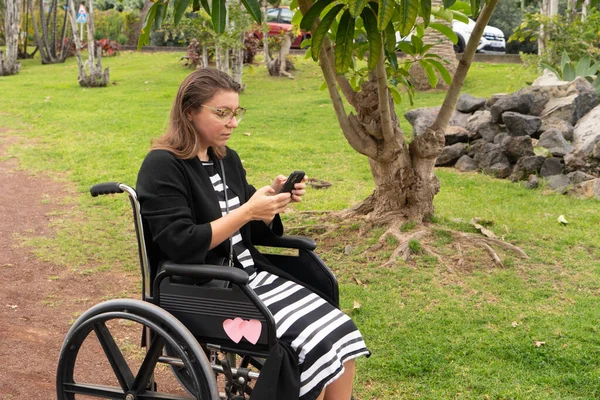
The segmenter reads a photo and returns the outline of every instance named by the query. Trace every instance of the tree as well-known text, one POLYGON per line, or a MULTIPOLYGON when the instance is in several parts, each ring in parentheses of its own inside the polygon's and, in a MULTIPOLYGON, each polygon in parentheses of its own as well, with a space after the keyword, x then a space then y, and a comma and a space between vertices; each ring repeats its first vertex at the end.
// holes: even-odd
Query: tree
POLYGON ((38 0, 38 12, 39 22, 36 18, 36 14, 34 11, 34 0, 27 0, 28 4, 33 20, 34 34, 37 46, 39 49, 43 65, 44 64, 62 63, 68 56, 71 40, 68 36, 67 21, 67 8, 73 0, 67 0, 66 7, 59 6, 58 0, 51 0, 46 11, 44 7, 45 4, 43 0, 38 0), (63 9, 64 13, 59 21, 59 9, 63 9))
POLYGON ((17 62, 18 42, 20 19, 20 0, 5 0, 4 17, 4 31, 6 46, 6 55, 0 50, 0 76, 12 75, 17 74, 20 70, 20 63, 17 62))
MULTIPOLYGON (((400 0, 399 4, 392 0, 381 0, 377 3, 364 0, 351 0, 347 3, 330 0, 298 0, 298 5, 303 16, 300 28, 312 33, 310 52, 321 68, 338 121, 345 137, 352 148, 368 158, 376 188, 369 197, 346 213, 346 217, 360 217, 371 223, 397 224, 407 220, 422 222, 434 214, 433 199, 439 190, 439 182, 434 173, 435 160, 444 148, 444 133, 484 28, 489 20, 497 0, 488 0, 480 10, 479 0, 472 0, 470 5, 474 15, 480 14, 453 79, 449 75, 439 56, 427 53, 434 45, 424 45, 421 38, 425 27, 430 26, 452 37, 448 27, 435 22, 432 16, 449 20, 462 13, 448 9, 455 3, 451 0, 444 1, 444 7, 431 7, 431 0, 400 0), (433 87, 437 85, 439 73, 450 85, 446 98, 434 123, 420 132, 416 132, 410 142, 406 141, 393 107, 394 99, 400 99, 400 92, 388 81, 405 82, 410 89, 408 68, 414 63, 419 63, 425 70, 433 87), (396 54, 396 29, 406 38, 411 31, 415 31, 410 43, 404 43, 402 50, 410 56, 399 66, 396 54), (353 58, 368 54, 367 67, 354 69, 353 58), (355 110, 350 113, 346 113, 344 100, 355 110), (357 43, 354 38, 360 33, 367 39, 357 43)), ((224 28, 224 0, 214 0, 212 4, 212 19, 217 33, 224 28)), ((256 0, 245 0, 244 5, 256 21, 261 21, 260 5, 256 0)), ((166 3, 156 3, 154 14, 166 3)))
MULTIPOLYGON (((109 81, 109 70, 108 66, 103 72, 101 59, 102 55, 102 50, 100 47, 96 48, 94 40, 94 17, 92 0, 86 0, 87 14, 87 32, 88 60, 83 64, 81 57, 82 44, 76 33, 72 36, 76 46, 76 56, 78 63, 78 82, 83 87, 104 87, 108 85, 109 81)), ((72 0, 69 5, 69 15, 73 32, 77 32, 76 21, 76 15, 75 7, 72 0)))

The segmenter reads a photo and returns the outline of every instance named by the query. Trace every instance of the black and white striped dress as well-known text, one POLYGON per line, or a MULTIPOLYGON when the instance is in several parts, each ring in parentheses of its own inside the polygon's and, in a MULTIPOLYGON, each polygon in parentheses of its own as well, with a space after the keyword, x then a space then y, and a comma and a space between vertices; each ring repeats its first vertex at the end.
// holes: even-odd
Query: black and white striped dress
MULTIPOLYGON (((302 286, 265 271, 257 271, 250 253, 243 243, 239 231, 232 234, 233 248, 236 264, 245 270, 250 276, 250 286, 272 313, 276 324, 276 337, 289 343, 298 356, 300 369, 300 399, 305 400, 316 399, 325 386, 337 379, 344 371, 343 363, 362 355, 370 354, 357 327, 349 317, 316 294, 302 286)), ((223 183, 212 162, 203 162, 217 195, 223 216, 227 213, 223 183)), ((228 211, 232 211, 240 206, 239 198, 227 187, 228 211)))

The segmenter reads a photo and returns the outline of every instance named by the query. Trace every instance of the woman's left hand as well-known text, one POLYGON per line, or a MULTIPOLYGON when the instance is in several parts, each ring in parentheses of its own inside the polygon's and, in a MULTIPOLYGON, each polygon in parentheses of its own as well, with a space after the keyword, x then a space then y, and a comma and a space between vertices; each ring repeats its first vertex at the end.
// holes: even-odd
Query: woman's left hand
POLYGON ((302 200, 302 195, 303 197, 306 193, 306 183, 308 179, 306 175, 304 177, 300 183, 296 183, 293 190, 292 191, 292 202, 301 202, 302 200))
MULTIPOLYGON (((305 175, 303 179, 300 183, 296 183, 292 192, 292 202, 301 202, 303 197, 306 193, 306 183, 308 179, 305 175)), ((287 179, 287 177, 283 175, 278 175, 273 181, 271 185, 275 193, 279 193, 284 184, 287 179)))

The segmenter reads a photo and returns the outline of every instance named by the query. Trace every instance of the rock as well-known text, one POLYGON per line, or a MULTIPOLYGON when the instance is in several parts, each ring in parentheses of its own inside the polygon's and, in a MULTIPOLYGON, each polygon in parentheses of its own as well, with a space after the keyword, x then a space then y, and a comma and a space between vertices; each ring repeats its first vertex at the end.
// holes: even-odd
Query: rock
POLYGON ((538 176, 534 174, 531 174, 528 178, 526 182, 524 182, 524 186, 529 189, 535 189, 539 187, 539 184, 540 180, 538 176))
POLYGON ((346 245, 344 248, 344 255, 351 255, 354 251, 354 247, 350 245, 346 245))
POLYGON ((553 97, 549 99, 540 115, 543 119, 551 116, 566 120, 573 125, 591 110, 598 105, 598 96, 592 84, 582 77, 578 77, 565 87, 566 91, 565 96, 559 97, 553 97))
POLYGON ((493 142, 494 138, 500 131, 500 127, 496 124, 492 122, 491 115, 490 111, 485 110, 481 111, 477 111, 468 119, 466 128, 474 134, 474 139, 478 136, 482 137, 488 142, 493 142))
POLYGON ((486 98, 478 98, 473 96, 469 94, 462 94, 459 98, 456 105, 456 110, 465 113, 472 113, 483 108, 486 103, 486 98))
POLYGON ((467 143, 457 143, 450 146, 445 146, 441 154, 437 157, 435 165, 438 166, 450 166, 454 165, 457 160, 461 157, 467 153, 467 143))
POLYGON ((502 144, 502 141, 505 139, 503 138, 509 137, 508 133, 504 132, 499 132, 494 138, 493 144, 502 144))
POLYGON ((568 178, 569 176, 570 182, 574 185, 576 185, 583 182, 595 179, 596 178, 592 175, 587 174, 581 171, 574 171, 567 174, 568 178))
POLYGON ((466 129, 468 120, 471 116, 471 114, 457 111, 454 111, 448 123, 449 126, 456 126, 464 128, 466 129))
POLYGON ((497 178, 502 179, 509 177, 511 174, 512 168, 510 164, 507 159, 506 160, 492 164, 490 167, 484 169, 483 172, 487 174, 491 175, 497 178))
POLYGON ((549 177, 547 181, 547 186, 554 191, 561 194, 564 194, 570 189, 571 183, 567 175, 555 175, 549 177))
POLYGON ((553 129, 560 131, 565 139, 565 140, 570 141, 573 139, 573 135, 574 129, 573 125, 567 121, 554 117, 547 117, 549 118, 542 119, 542 123, 539 129, 542 133, 548 130, 553 129))
POLYGON ((482 139, 478 139, 471 142, 468 148, 468 155, 473 158, 475 155, 481 151, 487 142, 482 139))
POLYGON ((568 193, 570 195, 577 198, 584 199, 593 198, 600 199, 600 179, 593 179, 575 185, 568 193))
POLYGON ((530 114, 534 100, 534 96, 530 93, 521 94, 517 92, 514 94, 498 99, 490 109, 492 122, 498 123, 502 123, 502 114, 507 111, 514 111, 523 114, 530 114))
POLYGON ((520 181, 525 179, 532 174, 537 174, 541 168, 546 158, 539 156, 527 156, 519 159, 513 169, 510 179, 514 182, 520 181))
POLYGON ((480 169, 485 173, 492 175, 498 178, 505 178, 509 176, 511 172, 511 165, 501 145, 490 143, 486 143, 473 157, 479 169, 480 169))
POLYGON ((445 146, 450 146, 456 143, 465 143, 469 142, 470 137, 472 133, 466 129, 459 126, 448 126, 445 131, 445 146))
POLYGON ((467 155, 463 155, 463 156, 459 158, 455 165, 455 168, 462 172, 470 172, 475 171, 477 170, 477 166, 476 162, 472 158, 467 155))
POLYGON ((531 86, 556 86, 570 83, 567 81, 562 81, 557 77, 555 73, 547 69, 543 69, 543 74, 534 81, 531 86))
POLYGON ((508 96, 508 94, 501 93, 499 94, 493 94, 486 102, 485 108, 489 110, 499 99, 503 98, 508 96))
POLYGON ((503 112, 502 118, 506 126, 508 134, 512 136, 532 136, 537 132, 541 125, 541 120, 539 117, 517 113, 512 111, 503 112))
POLYGON ((592 153, 592 157, 596 159, 600 159, 600 141, 598 141, 594 146, 592 153))
POLYGON ((546 148, 554 157, 563 157, 572 150, 572 146, 565 140, 561 132, 557 130, 551 129, 541 135, 537 145, 546 148))
POLYGON ((588 172, 592 169, 600 164, 600 160, 594 158, 594 151, 597 145, 600 141, 600 129, 597 128, 600 126, 600 106, 597 106, 582 118, 578 122, 574 127, 572 144, 573 148, 571 152, 565 156, 565 163, 566 169, 570 171, 581 170, 588 172), (588 162, 591 165, 587 166, 588 162))
POLYGON ((563 174, 563 166, 561 162, 558 158, 551 157, 546 159, 543 164, 540 170, 540 174, 542 177, 546 177, 563 174))
MULTIPOLYGON (((413 127, 414 130, 420 134, 434 122, 441 108, 439 105, 435 107, 427 107, 410 110, 405 113, 404 116, 413 127)), ((466 128, 467 121, 470 115, 456 111, 454 111, 448 124, 450 126, 459 126, 466 128)))
POLYGON ((506 136, 501 143, 502 147, 508 158, 511 163, 516 163, 520 158, 530 156, 534 156, 532 141, 529 136, 518 136, 514 137, 510 136, 506 136))

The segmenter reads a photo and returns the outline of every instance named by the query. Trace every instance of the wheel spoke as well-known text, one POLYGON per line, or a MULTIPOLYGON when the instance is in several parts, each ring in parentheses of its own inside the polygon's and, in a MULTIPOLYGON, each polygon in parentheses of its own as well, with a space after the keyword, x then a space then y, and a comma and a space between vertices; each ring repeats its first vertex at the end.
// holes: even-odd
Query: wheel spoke
POLYGON ((133 392, 139 393, 144 391, 153 373, 159 359, 162 355, 165 342, 161 336, 155 336, 152 341, 147 351, 146 356, 131 387, 133 392))
POLYGON ((91 396, 102 398, 115 399, 125 399, 125 394, 123 390, 119 388, 110 386, 90 384, 74 383, 63 383, 63 388, 65 393, 81 394, 91 396))
POLYGON ((94 324, 94 331, 102 347, 123 391, 128 391, 132 386, 134 379, 133 375, 127 363, 110 332, 104 323, 94 324))

